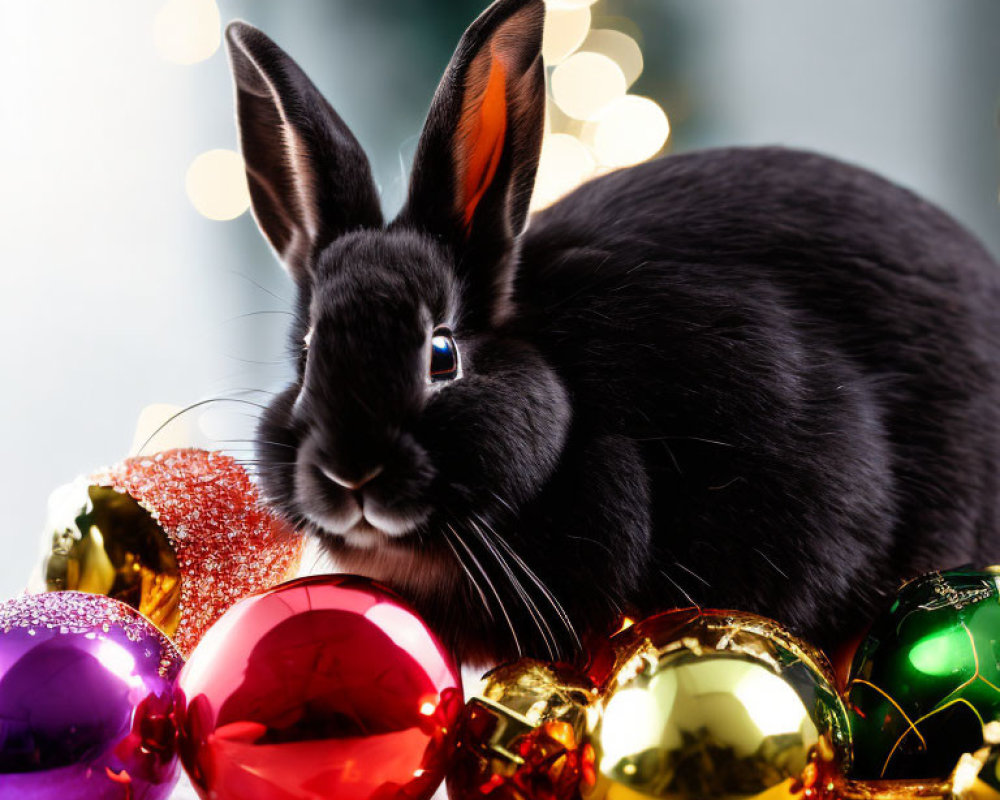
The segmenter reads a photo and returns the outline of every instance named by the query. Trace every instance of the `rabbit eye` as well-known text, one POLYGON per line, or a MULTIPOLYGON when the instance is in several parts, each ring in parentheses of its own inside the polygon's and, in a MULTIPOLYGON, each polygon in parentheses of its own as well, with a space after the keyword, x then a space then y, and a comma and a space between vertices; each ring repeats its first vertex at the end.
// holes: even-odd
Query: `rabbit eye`
POLYGON ((431 353, 429 373, 430 382, 438 382, 449 381, 458 377, 459 369, 458 349, 450 329, 443 327, 439 327, 433 332, 431 340, 431 353))

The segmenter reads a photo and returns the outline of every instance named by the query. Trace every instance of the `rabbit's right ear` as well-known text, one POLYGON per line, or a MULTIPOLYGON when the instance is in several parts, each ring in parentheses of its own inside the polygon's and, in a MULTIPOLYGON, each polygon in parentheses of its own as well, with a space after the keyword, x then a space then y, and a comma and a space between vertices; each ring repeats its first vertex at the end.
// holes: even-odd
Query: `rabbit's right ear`
POLYGON ((381 227, 382 217, 378 195, 365 153, 349 129, 293 59, 265 35, 249 24, 235 21, 228 26, 226 34, 235 85, 239 132, 254 214, 261 229, 297 282, 308 280, 312 257, 345 231, 361 227, 381 227))

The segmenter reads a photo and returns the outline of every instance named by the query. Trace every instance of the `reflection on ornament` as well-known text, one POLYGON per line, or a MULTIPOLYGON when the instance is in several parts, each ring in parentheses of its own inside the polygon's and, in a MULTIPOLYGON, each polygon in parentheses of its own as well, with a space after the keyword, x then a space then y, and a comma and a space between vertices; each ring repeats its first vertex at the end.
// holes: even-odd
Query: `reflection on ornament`
POLYGON ((565 667, 524 659, 489 672, 478 694, 470 700, 460 729, 456 754, 448 775, 448 789, 451 800, 480 800, 488 797, 497 800, 570 800, 576 797, 581 780, 593 782, 592 765, 583 741, 596 697, 588 680, 565 667))
POLYGON ((773 621, 752 615, 732 612, 685 610, 657 615, 613 636, 610 658, 599 659, 592 675, 601 685, 603 716, 590 735, 595 761, 594 781, 581 787, 588 800, 624 798, 721 798, 766 796, 819 798, 833 793, 847 749, 848 728, 845 709, 833 687, 830 669, 822 655, 796 640, 773 621))
POLYGON ((279 798, 286 800, 427 800, 442 780, 462 706, 461 681, 451 659, 424 624, 393 593, 366 579, 350 576, 312 576, 287 583, 237 603, 210 629, 185 666, 177 684, 181 758, 190 778, 203 797, 224 800, 279 798))
POLYGON ((983 745, 983 725, 1000 718, 1000 595, 997 575, 989 571, 958 570, 929 574, 903 586, 890 609, 877 620, 855 656, 848 688, 848 703, 854 741, 854 778, 943 778, 951 772, 962 754, 978 750, 983 745))
POLYGON ((183 655, 189 654, 208 627, 237 600, 292 577, 298 570, 302 538, 262 506, 255 486, 240 463, 221 453, 184 448, 131 459, 56 491, 39 584, 33 583, 30 591, 76 589, 114 596, 141 611, 170 635, 183 655))
POLYGON ((172 714, 174 681, 182 666, 180 655, 166 637, 133 609, 111 598, 76 592, 22 595, 0 605, 0 797, 27 800, 120 800, 127 798, 162 800, 169 795, 179 773, 172 714))
POLYGON ((176 554, 166 534, 150 513, 128 494, 106 487, 89 485, 84 481, 71 484, 53 496, 47 530, 51 543, 42 565, 46 591, 74 590, 110 596, 136 609, 169 636, 176 634, 180 618, 181 576, 176 554))

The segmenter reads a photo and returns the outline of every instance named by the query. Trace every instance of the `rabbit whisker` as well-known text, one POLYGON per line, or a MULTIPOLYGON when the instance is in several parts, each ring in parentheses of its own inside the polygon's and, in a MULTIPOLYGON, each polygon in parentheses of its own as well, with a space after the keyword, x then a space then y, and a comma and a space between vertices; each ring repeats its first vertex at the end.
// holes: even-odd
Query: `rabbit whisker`
POLYGON ((692 441, 720 446, 724 447, 735 448, 737 445, 717 440, 695 436, 673 435, 660 435, 662 436, 635 437, 631 437, 633 441, 640 442, 671 441, 692 441))
POLYGON ((245 280, 272 297, 289 306, 291 305, 290 301, 283 297, 268 289, 258 282, 251 278, 247 275, 237 270, 229 270, 227 271, 245 280))
POLYGON ((550 626, 538 606, 530 596, 521 582, 514 573, 509 565, 481 528, 474 522, 470 520, 470 524, 478 536, 481 542, 493 556, 507 576, 511 584, 519 596, 524 606, 531 616, 544 642, 549 655, 549 660, 556 658, 557 646, 555 636, 550 626))
POLYGON ((446 531, 443 538, 448 547, 454 555, 456 562, 465 574, 471 586, 479 596, 484 610, 491 619, 496 619, 484 593, 452 542, 452 537, 447 534, 447 530, 451 530, 454 535, 454 531, 450 526, 446 526, 446 531))
POLYGON ((240 443, 252 445, 255 445, 259 443, 294 450, 298 449, 295 446, 268 440, 246 439, 217 439, 214 441, 221 443, 240 443))
POLYGON ((490 490, 490 494, 507 509, 510 511, 512 515, 516 515, 515 509, 513 507, 510 503, 494 491, 490 490))
POLYGON ((593 538, 576 535, 567 534, 567 538, 590 543, 603 549, 608 555, 613 557, 614 553, 608 545, 593 538))
POLYGON ((242 358, 231 354, 227 354, 227 357, 233 360, 241 363, 259 366, 275 366, 282 365, 287 366, 295 363, 294 360, 289 357, 278 360, 258 360, 242 358))
POLYGON ((710 589, 711 584, 706 579, 678 561, 674 561, 674 564, 679 568, 683 570, 710 589))
MULTIPOLYGON (((456 548, 451 536, 445 532, 444 541, 455 557, 455 561, 465 574, 470 586, 475 589, 483 608, 487 615, 492 620, 497 620, 483 590, 462 557, 456 548)), ((449 524, 448 528, 457 538, 457 534, 449 524)))
POLYGON ((684 597, 688 601, 692 607, 699 608, 701 607, 681 585, 664 570, 658 570, 684 597))
POLYGON ((271 390, 247 387, 235 387, 225 392, 226 396, 245 394, 262 394, 270 396, 276 396, 278 392, 271 390))
POLYGON ((454 536, 454 541, 464 549, 482 576, 491 592, 495 598, 500 611, 504 617, 512 635, 515 648, 519 657, 523 655, 523 649, 515 628, 505 608, 499 593, 489 575, 468 545, 461 538, 454 528, 449 524, 447 526, 454 536))
MULTIPOLYGON (((573 638, 578 648, 582 646, 578 636, 571 622, 562 605, 554 595, 536 574, 512 548, 487 520, 481 514, 474 514, 479 520, 492 534, 494 538, 517 563, 527 576, 543 594, 559 616, 562 622, 573 638)), ((509 503, 496 493, 491 490, 490 494, 514 514, 514 509, 509 503)))
POLYGON ((249 312, 231 317, 226 320, 227 323, 242 319, 263 315, 281 315, 293 317, 297 316, 293 312, 285 310, 258 310, 260 311, 249 312))
POLYGON ((780 575, 787 580, 789 577, 787 573, 783 570, 762 551, 755 547, 754 550, 759 555, 780 575))
POLYGON ((517 564, 529 579, 539 590, 555 611, 573 639, 576 647, 581 648, 582 644, 569 617, 561 603, 539 577, 513 549, 509 543, 492 528, 479 514, 474 515, 492 532, 494 541, 502 547, 506 552, 517 564))
POLYGON ((213 403, 226 402, 249 405, 258 408, 262 410, 266 410, 266 406, 256 402, 238 398, 218 397, 220 398, 212 398, 196 402, 173 414, 169 417, 150 434, 137 451, 137 455, 141 455, 150 442, 169 425, 185 414, 200 407, 213 403))

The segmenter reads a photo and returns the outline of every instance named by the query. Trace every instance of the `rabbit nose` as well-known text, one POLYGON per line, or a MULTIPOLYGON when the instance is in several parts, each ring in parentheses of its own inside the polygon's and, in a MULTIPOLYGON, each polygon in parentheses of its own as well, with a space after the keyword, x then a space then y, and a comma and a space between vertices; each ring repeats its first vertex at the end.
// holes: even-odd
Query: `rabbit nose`
POLYGON ((383 472, 384 466, 380 464, 360 477, 352 480, 337 474, 330 470, 325 468, 321 468, 324 475, 334 483, 348 490, 355 491, 361 488, 383 472))

